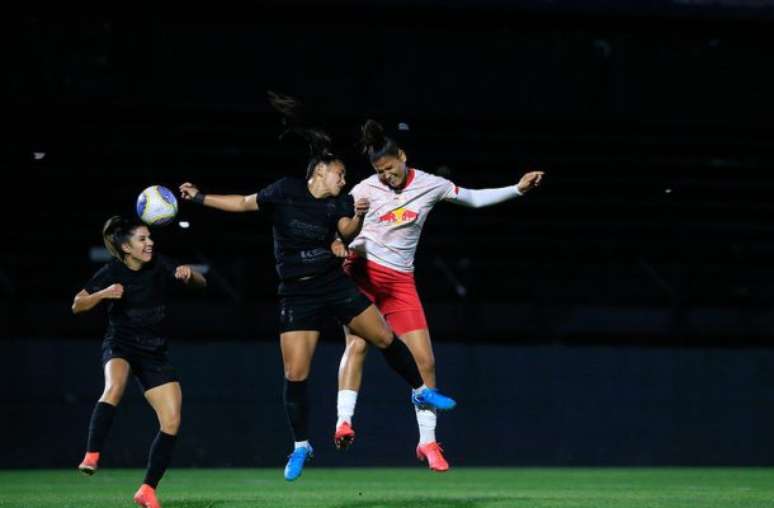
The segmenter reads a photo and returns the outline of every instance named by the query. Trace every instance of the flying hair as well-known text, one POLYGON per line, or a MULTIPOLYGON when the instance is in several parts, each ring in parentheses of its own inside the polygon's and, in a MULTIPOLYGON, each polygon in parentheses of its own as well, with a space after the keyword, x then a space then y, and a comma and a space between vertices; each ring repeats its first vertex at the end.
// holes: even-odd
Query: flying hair
POLYGON ((369 160, 373 162, 385 156, 391 156, 398 157, 401 150, 395 140, 385 135, 384 127, 375 120, 368 119, 361 129, 361 144, 363 154, 368 156, 369 160))
POLYGON ((316 166, 321 163, 327 164, 334 161, 341 161, 340 157, 332 152, 332 139, 326 132, 318 128, 309 127, 304 124, 303 107, 301 101, 293 97, 268 91, 268 98, 273 109, 282 115, 282 122, 285 129, 280 136, 280 141, 290 134, 299 136, 306 141, 310 152, 307 166, 306 177, 310 178, 313 174, 316 166))

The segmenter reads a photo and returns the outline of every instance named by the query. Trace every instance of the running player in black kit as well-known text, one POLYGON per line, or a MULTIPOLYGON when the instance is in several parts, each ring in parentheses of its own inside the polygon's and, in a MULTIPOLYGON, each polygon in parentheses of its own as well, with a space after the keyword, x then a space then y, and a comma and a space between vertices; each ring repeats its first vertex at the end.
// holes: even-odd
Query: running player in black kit
POLYGON ((180 423, 182 394, 176 371, 167 358, 167 342, 161 330, 168 290, 176 284, 198 287, 206 286, 205 278, 186 264, 177 266, 167 258, 153 253, 154 244, 147 226, 139 222, 115 216, 109 219, 103 227, 104 244, 114 258, 99 270, 74 298, 72 310, 76 314, 90 310, 105 300, 108 304, 108 325, 102 347, 102 361, 105 378, 104 391, 94 409, 90 422, 86 455, 78 469, 91 476, 96 471, 100 454, 112 423, 116 407, 122 398, 130 373, 134 375, 159 420, 160 430, 151 447, 147 471, 144 482, 134 497, 136 503, 147 508, 159 508, 155 490, 170 461, 180 423))
POLYGON ((305 462, 314 452, 309 442, 307 380, 322 320, 332 316, 381 350, 387 363, 418 393, 428 394, 427 404, 448 404, 448 398, 425 387, 409 349, 394 334, 368 299, 360 293, 350 278, 344 274, 340 262, 331 251, 330 246, 337 233, 344 239, 353 239, 361 229, 363 217, 368 209, 367 199, 354 203, 349 195, 338 197, 345 184, 345 167, 341 159, 329 151, 330 138, 321 131, 309 129, 295 130, 306 138, 312 151, 305 179, 285 177, 252 195, 205 195, 189 182, 179 186, 182 198, 209 207, 231 212, 266 211, 272 218, 276 268, 280 281, 278 293, 280 297, 280 342, 285 374, 284 401, 295 444, 284 471, 285 480, 295 480, 301 475, 305 462))

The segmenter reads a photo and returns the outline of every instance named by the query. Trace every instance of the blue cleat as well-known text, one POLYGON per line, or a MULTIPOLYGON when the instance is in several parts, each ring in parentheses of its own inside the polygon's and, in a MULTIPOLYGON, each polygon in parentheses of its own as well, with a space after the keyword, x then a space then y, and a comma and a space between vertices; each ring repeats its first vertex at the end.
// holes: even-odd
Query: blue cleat
POLYGON ((288 461, 284 470, 284 476, 287 481, 291 481, 295 480, 301 476, 305 462, 313 456, 313 450, 311 446, 304 446, 294 450, 293 453, 289 455, 288 461))
POLYGON ((455 409, 456 403, 452 398, 443 395, 433 388, 424 388, 421 392, 412 394, 412 403, 421 409, 434 409, 444 411, 455 409))

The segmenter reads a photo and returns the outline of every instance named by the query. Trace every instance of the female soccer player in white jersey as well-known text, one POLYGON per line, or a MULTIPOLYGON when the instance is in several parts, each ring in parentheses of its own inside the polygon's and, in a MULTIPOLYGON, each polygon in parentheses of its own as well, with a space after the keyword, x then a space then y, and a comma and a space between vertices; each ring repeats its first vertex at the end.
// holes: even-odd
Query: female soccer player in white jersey
MULTIPOLYGON (((425 220, 434 206, 442 201, 475 208, 493 205, 520 196, 541 184, 544 173, 540 171, 525 173, 517 184, 500 188, 473 190, 458 187, 448 180, 408 166, 406 154, 393 139, 386 136, 381 125, 369 119, 362 129, 364 149, 376 173, 355 186, 351 192, 354 199, 368 198, 370 205, 361 232, 350 244, 348 253, 341 243, 334 243, 334 250, 339 256, 347 254, 345 270, 356 282, 360 290, 373 301, 397 335, 407 344, 416 361, 425 385, 436 388, 435 362, 427 322, 416 288, 413 274, 415 254, 425 220)), ((338 418, 334 440, 338 449, 345 449, 354 439, 355 433, 352 427, 352 419, 361 382, 367 342, 347 330, 346 347, 339 369, 338 418)), ((418 460, 426 460, 432 471, 447 471, 449 466, 435 437, 436 410, 424 407, 419 400, 415 407, 420 436, 416 452, 418 460)))

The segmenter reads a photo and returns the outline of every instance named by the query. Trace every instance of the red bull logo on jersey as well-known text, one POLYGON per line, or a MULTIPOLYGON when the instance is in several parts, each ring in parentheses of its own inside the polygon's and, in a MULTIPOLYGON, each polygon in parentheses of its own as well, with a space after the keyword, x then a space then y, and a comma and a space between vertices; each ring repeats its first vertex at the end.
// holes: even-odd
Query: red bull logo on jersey
POLYGON ((414 222, 418 217, 418 213, 405 208, 398 208, 379 217, 377 222, 399 225, 414 222))

